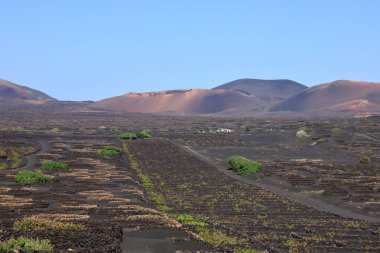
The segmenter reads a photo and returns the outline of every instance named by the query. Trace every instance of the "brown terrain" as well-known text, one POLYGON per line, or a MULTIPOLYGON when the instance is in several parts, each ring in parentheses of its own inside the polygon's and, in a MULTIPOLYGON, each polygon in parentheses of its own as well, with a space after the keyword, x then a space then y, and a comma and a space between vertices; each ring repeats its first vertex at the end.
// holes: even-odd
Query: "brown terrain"
POLYGON ((332 116, 340 114, 353 115, 364 112, 376 113, 380 113, 380 83, 376 83, 344 80, 340 80, 311 87, 271 108, 271 111, 276 111, 315 112, 315 111, 332 116))
POLYGON ((314 86, 306 89, 301 84, 288 80, 272 80, 242 79, 219 86, 213 89, 198 89, 135 93, 131 92, 124 95, 108 98, 95 102, 58 101, 42 92, 22 86, 0 79, 0 104, 3 110, 8 110, 34 107, 34 110, 75 111, 106 111, 156 114, 161 115, 177 115, 190 116, 199 115, 261 117, 301 117, 305 118, 322 117, 364 117, 380 114, 380 83, 349 81, 342 80, 314 86))
POLYGON ((251 95, 241 91, 219 90, 197 89, 189 90, 176 90, 156 92, 134 93, 130 93, 123 95, 102 100, 93 104, 92 107, 102 108, 111 110, 122 111, 148 113, 160 113, 186 115, 198 114, 233 113, 246 114, 250 111, 264 111, 270 105, 275 103, 276 99, 262 98, 251 95))
POLYGON ((55 100, 55 99, 40 91, 36 90, 30 88, 25 86, 21 86, 5 80, 1 79, 0 80, 0 99, 14 99, 31 100, 44 101, 51 100, 55 100))
POLYGON ((251 79, 245 78, 247 79, 241 79, 237 80, 218 86, 212 89, 237 90, 244 91, 256 96, 260 97, 277 98, 287 98, 297 94, 302 91, 308 88, 302 84, 295 82, 296 81, 282 79, 278 80, 269 80, 251 79))

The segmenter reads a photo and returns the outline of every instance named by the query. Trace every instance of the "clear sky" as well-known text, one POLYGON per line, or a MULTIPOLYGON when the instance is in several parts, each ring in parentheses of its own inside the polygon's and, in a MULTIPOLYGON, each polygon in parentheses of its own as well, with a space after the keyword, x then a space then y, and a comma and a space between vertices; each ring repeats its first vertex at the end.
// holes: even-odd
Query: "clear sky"
POLYGON ((170 1, 160 0, 153 1, 139 0, 133 1, 121 0, 0 0, 0 78, 41 90, 56 98, 66 100, 96 100, 133 91, 137 92, 173 89, 208 88, 240 78, 279 79, 291 79, 309 86, 338 79, 373 81, 380 82, 380 0, 213 0, 170 1))

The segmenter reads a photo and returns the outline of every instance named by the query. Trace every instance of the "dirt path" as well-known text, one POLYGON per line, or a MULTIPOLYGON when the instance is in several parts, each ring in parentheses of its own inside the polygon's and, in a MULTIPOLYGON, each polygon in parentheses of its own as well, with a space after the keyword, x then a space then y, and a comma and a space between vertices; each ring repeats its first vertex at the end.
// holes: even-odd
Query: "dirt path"
POLYGON ((355 133, 355 135, 363 138, 377 142, 379 142, 379 140, 366 134, 362 133, 355 133))
POLYGON ((26 164, 23 166, 16 169, 14 170, 18 170, 31 169, 35 166, 38 160, 38 156, 41 154, 48 152, 51 148, 51 144, 44 140, 39 140, 38 143, 40 147, 40 149, 36 152, 32 154, 25 156, 27 160, 26 164))
POLYGON ((319 210, 331 213, 347 218, 351 218, 366 221, 377 223, 380 223, 380 219, 373 217, 357 213, 350 210, 343 209, 334 205, 324 202, 320 200, 296 193, 287 191, 279 187, 272 185, 267 184, 253 180, 240 176, 229 170, 219 165, 195 151, 191 147, 182 145, 172 140, 168 140, 173 144, 185 150, 193 155, 199 159, 211 165, 227 175, 235 179, 245 183, 257 186, 280 195, 291 200, 298 202, 305 205, 309 207, 315 208, 319 210))

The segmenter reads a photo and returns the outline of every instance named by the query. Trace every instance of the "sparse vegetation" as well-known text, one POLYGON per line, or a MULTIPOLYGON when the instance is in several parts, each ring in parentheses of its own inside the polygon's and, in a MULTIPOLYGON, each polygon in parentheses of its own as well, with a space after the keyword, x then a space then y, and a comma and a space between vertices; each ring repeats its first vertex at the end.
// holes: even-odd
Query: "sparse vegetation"
POLYGON ((340 134, 344 131, 340 128, 334 128, 330 130, 332 131, 331 132, 335 134, 340 134))
POLYGON ((60 131, 60 129, 58 128, 54 128, 50 131, 53 133, 59 133, 60 131))
POLYGON ((370 157, 366 156, 364 156, 360 158, 360 163, 365 164, 370 164, 371 162, 371 161, 370 157))
POLYGON ((66 163, 53 161, 44 161, 46 162, 42 163, 41 168, 44 169, 67 169, 68 167, 68 165, 66 163))
POLYGON ((299 131, 301 131, 308 132, 308 128, 305 126, 301 126, 303 127, 299 127, 298 130, 299 131))
POLYGON ((245 243, 248 241, 245 239, 240 239, 234 236, 227 235, 223 233, 222 232, 205 229, 206 230, 200 231, 198 235, 205 241, 214 245, 233 246, 237 245, 238 244, 245 243))
POLYGON ((84 228, 85 227, 81 224, 76 224, 71 222, 55 221, 53 220, 36 217, 29 217, 15 222, 13 226, 13 230, 18 231, 28 231, 49 230, 53 229, 56 230, 80 230, 84 228))
POLYGON ((154 184, 149 177, 150 176, 145 175, 138 163, 135 159, 133 155, 129 151, 128 146, 125 141, 122 143, 124 152, 127 156, 132 168, 136 172, 139 179, 150 198, 157 206, 158 210, 159 210, 165 213, 169 212, 171 209, 166 203, 166 201, 163 195, 158 192, 154 184))
POLYGON ((46 239, 42 240, 36 239, 32 239, 22 236, 21 236, 17 238, 11 237, 8 241, 2 242, 0 244, 0 249, 4 250, 5 251, 12 251, 16 252, 16 250, 41 251, 46 251, 51 252, 53 251, 53 247, 50 242, 50 241, 46 239))
POLYGON ((137 135, 134 133, 126 132, 128 133, 123 133, 118 135, 118 138, 123 139, 137 139, 137 135))
POLYGON ((356 221, 351 221, 347 224, 347 228, 353 228, 351 229, 359 228, 360 227, 360 223, 356 221))
POLYGON ((238 247, 234 249, 234 253, 257 253, 259 252, 255 249, 245 248, 238 247))
POLYGON ((134 133, 131 132, 123 133, 117 136, 121 139, 135 139, 139 138, 141 139, 146 138, 150 138, 152 137, 148 132, 144 130, 145 131, 142 131, 134 133))
POLYGON ((255 173, 263 168, 263 164, 259 162, 247 159, 247 158, 240 156, 232 156, 228 158, 228 161, 232 167, 232 171, 233 170, 238 174, 243 176, 248 175, 254 174, 255 173))
POLYGON ((317 142, 317 144, 321 144, 329 141, 325 138, 319 138, 317 142))
POLYGON ((18 172, 15 178, 16 179, 16 183, 27 185, 42 183, 50 181, 53 177, 52 176, 46 175, 38 171, 31 171, 23 170, 19 172, 18 172))
POLYGON ((176 220, 180 222, 180 223, 184 225, 188 225, 195 226, 195 227, 197 231, 202 231, 207 227, 207 223, 204 222, 199 220, 188 214, 179 214, 178 216, 177 214, 176 220))
POLYGON ((7 169, 15 169, 21 167, 26 161, 25 156, 33 153, 37 151, 36 147, 30 146, 18 147, 10 146, 6 146, 4 147, 0 147, 0 158, 5 159, 1 161, 0 162, 0 170, 7 169))
POLYGON ((112 156, 116 156, 120 154, 120 150, 116 147, 112 146, 108 146, 104 147, 99 153, 101 156, 106 156, 110 157, 112 156))
POLYGON ((150 138, 153 136, 151 135, 146 131, 141 131, 136 133, 137 138, 150 138))

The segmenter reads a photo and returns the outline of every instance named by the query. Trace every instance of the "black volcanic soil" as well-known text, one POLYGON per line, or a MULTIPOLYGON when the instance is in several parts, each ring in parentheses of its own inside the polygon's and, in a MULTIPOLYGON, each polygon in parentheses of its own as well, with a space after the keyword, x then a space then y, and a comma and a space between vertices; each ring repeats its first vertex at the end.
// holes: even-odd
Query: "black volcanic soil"
POLYGON ((365 215, 371 220, 375 219, 379 220, 380 210, 380 191, 378 185, 380 170, 380 143, 377 138, 377 132, 380 121, 375 118, 367 124, 361 125, 354 121, 341 121, 337 124, 329 122, 316 122, 306 125, 302 123, 292 125, 282 124, 269 126, 265 124, 261 125, 257 124, 250 132, 236 135, 215 134, 181 135, 172 138, 177 142, 183 145, 188 146, 193 150, 216 163, 225 169, 229 168, 227 161, 228 156, 239 154, 263 162, 265 166, 264 170, 247 178, 268 185, 272 185, 288 192, 292 192, 310 199, 324 202, 343 209, 348 209, 360 215, 365 215), (297 130, 306 127, 310 137, 303 141, 297 140, 296 135, 297 130), (360 159, 365 156, 371 157, 371 164, 361 164, 360 159), (337 131, 338 127, 342 132, 337 131))
POLYGON ((314 251, 325 251, 344 252, 348 250, 359 251, 365 250, 374 252, 378 251, 378 234, 372 234, 380 227, 376 223, 361 221, 343 217, 309 207, 257 186, 248 184, 227 175, 183 149, 166 140, 160 139, 133 141, 128 143, 129 148, 139 161, 145 172, 151 175, 159 175, 153 179, 162 194, 167 197, 172 209, 179 213, 185 212, 194 215, 202 215, 207 223, 214 228, 227 233, 243 236, 249 241, 249 247, 274 251, 297 251, 303 249, 314 251), (366 245, 362 245, 362 241, 366 241, 366 245), (178 158, 173 160, 172 156, 178 158))
POLYGON ((202 243, 196 240, 179 228, 179 224, 156 210, 147 202, 142 187, 135 179, 123 157, 105 158, 98 155, 98 151, 104 146, 109 144, 118 145, 118 139, 94 135, 90 137, 56 136, 41 134, 29 135, 27 139, 23 139, 19 134, 3 134, 2 138, 17 140, 20 145, 34 141, 40 144, 40 152, 27 156, 28 160, 25 166, 15 169, 0 170, 0 211, 2 215, 0 219, 0 241, 4 241, 12 237, 24 236, 42 239, 49 239, 54 246, 55 252, 124 252, 131 247, 138 247, 141 242, 137 237, 123 236, 123 230, 129 229, 131 234, 140 230, 149 231, 154 236, 159 237, 169 229, 180 238, 185 236, 188 244, 176 244, 169 241, 163 241, 156 244, 152 242, 149 250, 139 252, 157 252, 163 247, 180 250, 205 249, 210 249, 202 243), (38 185, 26 186, 19 185, 14 182, 14 175, 21 169, 33 170, 39 168, 40 163, 45 160, 58 160, 69 165, 69 170, 44 171, 44 173, 55 176, 53 181, 38 185), (11 229, 15 222, 25 217, 37 216, 41 218, 53 219, 59 221, 68 221, 84 225, 84 229, 78 230, 61 230, 15 231, 11 229))
POLYGON ((223 251, 230 252, 237 247, 250 248, 272 252, 326 252, 379 252, 379 223, 373 220, 379 217, 379 162, 380 118, 341 120, 325 120, 263 119, 159 116, 91 111, 74 111, 52 112, 42 106, 38 112, 31 110, 7 111, 0 108, 3 119, 0 123, 0 139, 18 147, 27 146, 40 147, 39 152, 26 156, 25 170, 39 169, 41 161, 48 159, 69 163, 69 170, 44 172, 55 177, 51 182, 33 186, 22 186, 15 183, 14 176, 21 168, 0 170, 0 242, 14 236, 24 235, 34 238, 49 239, 57 252, 122 252, 141 249, 142 245, 149 245, 147 250, 155 252, 175 250, 209 252, 223 251), (107 158, 98 155, 99 150, 106 145, 122 146, 116 137, 118 133, 148 129, 158 138, 127 142, 128 147, 143 171, 152 181, 173 214, 191 214, 206 222, 208 229, 242 239, 236 245, 206 244, 198 240, 194 233, 200 232, 190 225, 181 225, 158 209, 148 196, 125 155, 107 158), (83 225, 85 229, 69 230, 14 231, 12 227, 16 221, 36 215, 43 218, 68 221, 83 225), (263 161, 265 168, 255 176, 237 177, 229 170, 224 158, 233 154, 239 154, 263 161), (337 215, 333 209, 324 211, 302 202, 294 196, 321 201, 364 216, 337 215), (193 134, 198 130, 209 126, 228 128, 237 131, 230 134, 193 134), (295 135, 300 127, 306 127, 310 137, 302 141, 296 140, 295 135), (358 161, 365 155, 371 158, 371 164, 362 164, 358 161), (204 159, 183 147, 187 146, 201 155, 204 159), (250 132, 245 131, 244 124, 250 125, 250 132), (321 139, 327 140, 316 144, 321 139))

